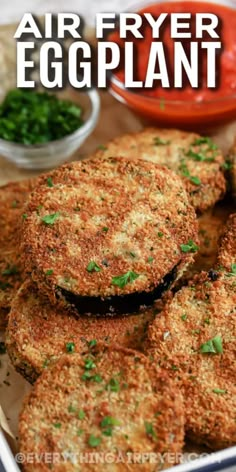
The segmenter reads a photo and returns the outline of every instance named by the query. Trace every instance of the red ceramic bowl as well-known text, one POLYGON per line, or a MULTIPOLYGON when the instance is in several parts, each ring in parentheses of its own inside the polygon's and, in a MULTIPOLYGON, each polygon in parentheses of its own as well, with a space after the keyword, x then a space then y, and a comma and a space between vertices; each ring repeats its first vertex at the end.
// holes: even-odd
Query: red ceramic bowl
MULTIPOLYGON (((126 89, 123 82, 114 74, 111 77, 110 87, 109 91, 115 98, 126 105, 138 114, 145 118, 150 122, 165 126, 175 126, 187 128, 203 129, 229 122, 236 119, 236 93, 231 95, 223 96, 222 95, 210 100, 197 101, 191 100, 175 100, 163 99, 148 96, 142 93, 142 88, 135 91, 126 89)), ((215 0, 206 0, 207 3, 219 4, 223 6, 227 6, 234 9, 236 15, 236 1, 227 0, 223 1, 215 0)), ((142 10, 146 6, 159 3, 166 3, 166 1, 158 0, 152 3, 145 1, 128 10, 133 12, 142 10)), ((199 3, 199 0, 194 0, 199 3)))

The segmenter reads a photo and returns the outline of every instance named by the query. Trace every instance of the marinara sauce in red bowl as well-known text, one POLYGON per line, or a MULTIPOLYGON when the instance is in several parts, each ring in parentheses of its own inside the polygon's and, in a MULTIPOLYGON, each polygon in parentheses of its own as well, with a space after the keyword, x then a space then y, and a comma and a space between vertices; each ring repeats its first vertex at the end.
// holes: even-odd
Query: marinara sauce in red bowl
POLYGON ((167 88, 161 86, 159 80, 150 88, 126 88, 124 82, 124 69, 121 68, 111 75, 110 91, 115 98, 124 103, 140 115, 160 125, 179 126, 187 128, 204 128, 228 122, 236 118, 236 1, 202 1, 178 0, 166 2, 160 1, 155 3, 137 6, 130 11, 142 14, 151 13, 155 19, 162 13, 191 13, 190 30, 193 34, 191 39, 171 39, 170 34, 170 21, 164 21, 159 39, 152 39, 152 29, 146 24, 142 31, 144 39, 120 39, 118 31, 111 34, 109 40, 118 43, 122 50, 126 41, 134 41, 136 63, 135 68, 136 73, 135 79, 144 83, 147 72, 150 49, 152 41, 163 41, 169 69, 169 82, 174 84, 173 71, 173 62, 174 41, 181 41, 186 51, 190 41, 217 41, 217 39, 211 39, 207 34, 201 39, 196 39, 196 26, 195 21, 196 13, 214 13, 219 19, 219 24, 216 30, 219 35, 218 41, 222 41, 222 49, 216 53, 216 88, 208 88, 207 83, 207 57, 199 56, 199 84, 197 88, 192 87, 187 77, 183 74, 184 80, 182 88, 175 88, 171 85, 167 88))

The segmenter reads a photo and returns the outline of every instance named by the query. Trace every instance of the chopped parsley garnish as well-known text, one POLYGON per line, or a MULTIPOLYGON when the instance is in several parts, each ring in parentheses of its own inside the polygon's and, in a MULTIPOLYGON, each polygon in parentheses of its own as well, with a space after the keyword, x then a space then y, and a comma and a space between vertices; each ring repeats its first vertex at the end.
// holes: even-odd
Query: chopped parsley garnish
POLYGON ((212 390, 214 392, 212 393, 220 394, 224 394, 228 392, 224 389, 216 388, 212 390))
POLYGON ((60 215, 60 214, 61 213, 57 212, 49 215, 47 215, 41 218, 41 221, 46 225, 53 225, 60 215))
POLYGON ((157 233, 158 237, 162 237, 163 236, 163 232, 159 232, 157 233))
POLYGON ((193 240, 189 240, 186 244, 181 244, 180 247, 182 252, 187 253, 189 252, 194 253, 198 251, 198 247, 194 242, 193 240))
POLYGON ((4 342, 0 342, 0 355, 2 355, 6 353, 6 347, 4 342))
POLYGON ((105 416, 102 420, 100 424, 100 425, 102 429, 102 434, 106 435, 107 436, 112 436, 113 431, 113 427, 116 425, 119 425, 119 422, 114 418, 110 416, 105 416))
POLYGON ((154 259, 153 257, 148 257, 148 263, 152 263, 154 259))
POLYGON ((95 368, 96 366, 96 365, 93 360, 88 358, 89 359, 85 359, 84 364, 86 370, 90 370, 95 368))
POLYGON ((83 429, 79 428, 77 431, 77 435, 80 436, 83 434, 83 429))
POLYGON ((100 437, 95 436, 92 434, 91 434, 88 439, 88 445, 91 447, 96 447, 100 445, 102 440, 100 437))
POLYGON ((222 354, 223 352, 222 340, 221 336, 216 336, 200 346, 200 352, 203 353, 207 353, 222 354))
POLYGON ((182 316, 181 314, 181 319, 184 321, 186 321, 187 317, 187 314, 183 314, 182 316))
POLYGON ((82 410, 79 410, 78 414, 78 418, 81 420, 83 420, 85 417, 86 416, 84 410, 80 409, 82 410))
POLYGON ((145 430, 147 435, 152 437, 153 439, 157 439, 157 436, 154 430, 153 426, 154 425, 150 422, 145 421, 145 430))
POLYGON ((63 137, 72 133, 82 126, 83 122, 81 117, 82 111, 81 107, 71 101, 59 99, 56 95, 50 94, 46 92, 40 92, 33 90, 27 90, 18 88, 9 91, 0 106, 0 138, 11 142, 20 143, 27 145, 45 143, 60 139, 63 137))
POLYGON ((54 271, 52 270, 54 269, 48 269, 45 273, 46 276, 48 276, 52 275, 54 271))
POLYGON ((111 378, 106 387, 106 389, 114 392, 118 392, 120 389, 120 385, 118 380, 114 378, 111 378))
POLYGON ((221 169, 226 170, 231 170, 233 166, 233 164, 230 160, 226 160, 221 166, 221 169))
POLYGON ((22 219, 25 220, 26 220, 28 216, 25 212, 22 216, 22 219))
POLYGON ((97 264, 95 261, 90 261, 88 265, 87 266, 86 270, 89 272, 100 272, 102 270, 97 264))
POLYGON ((84 366, 85 370, 81 377, 82 380, 87 380, 92 381, 92 380, 98 383, 101 383, 103 379, 99 373, 95 374, 94 374, 91 372, 90 371, 95 368, 96 368, 96 365, 92 359, 88 358, 84 360, 84 366))
POLYGON ((99 145, 98 148, 99 150, 103 150, 106 151, 107 149, 107 147, 103 145, 99 145))
POLYGON ((112 278, 112 284, 117 286, 121 288, 124 288, 127 284, 132 282, 136 280, 140 275, 132 271, 128 271, 128 272, 120 276, 116 276, 112 278))
POLYGON ((58 429, 62 428, 61 427, 61 423, 54 423, 54 425, 53 426, 58 429))
POLYGON ((94 339, 90 341, 89 340, 88 345, 90 347, 94 347, 97 343, 98 342, 94 339))
POLYGON ((154 145, 157 146, 162 145, 166 145, 170 144, 171 141, 170 140, 166 140, 162 139, 159 137, 155 137, 154 140, 154 145))
POLYGON ((201 181, 199 177, 191 175, 189 170, 187 166, 185 161, 182 158, 181 163, 179 169, 182 175, 187 178, 193 183, 196 185, 200 185, 201 183, 201 181))
POLYGON ((192 144, 194 146, 198 146, 203 144, 207 144, 208 146, 208 150, 217 150, 218 148, 218 146, 210 139, 212 138, 206 137, 198 137, 200 138, 196 138, 192 144))
POLYGON ((214 157, 207 157, 205 152, 201 151, 202 152, 195 152, 191 149, 189 149, 186 153, 185 155, 188 157, 191 157, 193 160, 201 162, 212 162, 214 161, 214 157))
POLYGON ((68 412, 71 413, 75 413, 76 411, 76 409, 71 403, 68 408, 68 412))
POLYGON ((74 342, 70 342, 66 343, 66 351, 69 353, 73 353, 75 350, 75 346, 74 342))
POLYGON ((54 186, 53 182, 51 177, 48 177, 47 180, 47 186, 51 188, 52 187, 54 186))
POLYGON ((2 275, 5 276, 18 274, 19 272, 19 270, 17 266, 13 265, 12 266, 8 265, 8 267, 2 271, 2 275))
POLYGON ((109 228, 107 227, 103 227, 102 230, 104 232, 108 232, 109 228))
POLYGON ((226 274, 228 277, 235 276, 236 274, 236 265, 235 263, 231 265, 231 272, 230 272, 226 274))

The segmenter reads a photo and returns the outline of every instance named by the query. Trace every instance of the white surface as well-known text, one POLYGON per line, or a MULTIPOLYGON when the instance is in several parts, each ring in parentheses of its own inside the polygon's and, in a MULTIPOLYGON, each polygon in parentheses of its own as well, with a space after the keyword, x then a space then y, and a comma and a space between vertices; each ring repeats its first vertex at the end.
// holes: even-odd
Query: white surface
POLYGON ((25 12, 35 13, 33 14, 41 15, 47 12, 51 12, 55 13, 60 12, 74 12, 80 14, 91 26, 93 23, 95 14, 98 12, 113 12, 124 11, 131 5, 136 4, 135 0, 65 0, 20 0, 0 0, 0 9, 1 13, 0 18, 0 24, 5 24, 17 21, 22 17, 25 12))

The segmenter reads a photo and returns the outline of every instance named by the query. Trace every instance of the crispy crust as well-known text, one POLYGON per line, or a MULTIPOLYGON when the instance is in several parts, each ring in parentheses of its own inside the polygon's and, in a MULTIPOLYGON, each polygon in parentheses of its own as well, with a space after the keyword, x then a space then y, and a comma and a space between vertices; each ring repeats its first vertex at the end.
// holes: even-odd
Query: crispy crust
POLYGON ((214 157, 212 162, 202 161, 196 161, 194 157, 185 155, 191 147, 193 152, 198 153, 207 148, 208 144, 193 145, 194 141, 201 137, 197 134, 173 129, 166 129, 146 128, 142 132, 126 134, 106 143, 104 147, 95 153, 95 157, 99 158, 119 155, 132 159, 136 157, 162 165, 165 165, 180 175, 184 182, 191 201, 196 210, 202 212, 211 207, 224 195, 226 188, 225 179, 221 168, 224 163, 224 159, 221 151, 213 149, 206 154, 208 158, 214 157), (192 182, 191 176, 199 178, 201 182, 198 186, 192 182), (162 144, 158 144, 158 140, 162 140, 162 144))
MULTIPOLYGON (((68 453, 77 454, 78 462, 74 464, 70 461, 54 464, 54 470, 58 472, 80 471, 84 470, 94 472, 104 471, 125 472, 138 470, 151 472, 165 469, 168 465, 168 453, 172 456, 181 452, 183 444, 183 405, 181 396, 165 373, 155 367, 139 352, 116 347, 100 346, 87 355, 71 354, 63 357, 39 378, 24 404, 19 423, 20 449, 23 454, 33 453, 35 457, 43 451, 60 455, 68 453), (87 460, 80 465, 79 454, 94 453, 112 454, 117 458, 119 453, 126 457, 127 452, 138 453, 157 453, 163 460, 163 464, 146 462, 142 464, 122 462, 96 461, 87 460), (84 372, 101 377, 99 383, 93 380, 82 380, 84 372), (102 426, 101 422, 110 417, 120 424, 102 426), (100 444, 94 447, 88 443, 91 436, 100 439, 100 444), (92 369, 86 371, 85 362, 89 358, 94 363, 92 369)), ((50 464, 42 463, 24 463, 24 472, 41 472, 49 470, 50 464)))
POLYGON ((7 319, 7 315, 10 308, 11 301, 22 281, 22 272, 23 270, 20 258, 19 243, 19 226, 21 222, 21 217, 24 205, 27 198, 34 185, 34 179, 10 183, 0 187, 0 210, 1 220, 0 243, 0 327, 5 326, 7 319), (6 272, 13 272, 10 274, 4 273, 6 272))
POLYGON ((218 258, 219 246, 219 242, 222 235, 224 233, 226 222, 233 210, 233 205, 229 202, 224 201, 217 204, 213 209, 209 210, 198 217, 198 221, 199 229, 198 233, 199 237, 199 250, 194 257, 194 261, 188 268, 183 277, 178 281, 178 286, 181 286, 191 280, 198 273, 202 271, 208 271, 216 265, 218 258))
POLYGON ((56 307, 51 307, 47 298, 42 297, 35 286, 30 281, 26 281, 18 292, 13 302, 9 317, 6 341, 9 356, 17 371, 23 375, 29 382, 33 383, 46 367, 66 353, 66 344, 72 341, 75 345, 75 351, 79 353, 87 350, 89 341, 94 339, 109 343, 116 343, 124 347, 136 349, 141 349, 143 340, 145 336, 148 324, 154 317, 158 310, 157 306, 148 309, 144 308, 137 314, 105 318, 92 316, 88 317, 75 317, 73 313, 69 313, 56 307))
POLYGON ((235 277, 230 277, 227 272, 212 272, 208 274, 204 273, 195 278, 195 283, 180 290, 164 310, 162 314, 155 319, 149 328, 146 342, 147 349, 153 360, 166 369, 169 373, 181 387, 185 398, 186 432, 188 437, 213 449, 219 449, 236 444, 236 425, 235 421, 236 401, 235 371, 236 363, 235 349, 236 333, 236 298, 235 277), (202 345, 216 336, 221 336, 223 344, 223 354, 202 354, 199 350, 202 345), (212 278, 218 279, 212 282, 212 278))
POLYGON ((218 263, 225 268, 230 272, 232 271, 232 266, 236 264, 236 213, 231 215, 227 223, 227 226, 224 234, 221 240, 220 244, 218 260, 218 263))
POLYGON ((152 292, 163 280, 164 276, 175 268, 180 271, 192 260, 192 254, 182 252, 180 246, 191 240, 197 241, 197 222, 194 210, 189 202, 181 181, 173 172, 149 162, 138 160, 131 161, 124 158, 112 158, 102 160, 98 159, 67 164, 49 174, 54 186, 50 188, 42 182, 33 193, 26 210, 28 216, 23 225, 22 247, 26 269, 43 292, 47 293, 52 303, 56 301, 55 295, 64 291, 83 297, 108 297, 152 292), (135 273, 135 279, 126 281, 126 285, 121 287, 113 283, 113 278, 122 276, 130 272, 135 273), (45 224, 42 219, 51 214, 58 214, 54 224, 45 224), (88 270, 90 262, 96 263, 100 270, 88 270))

